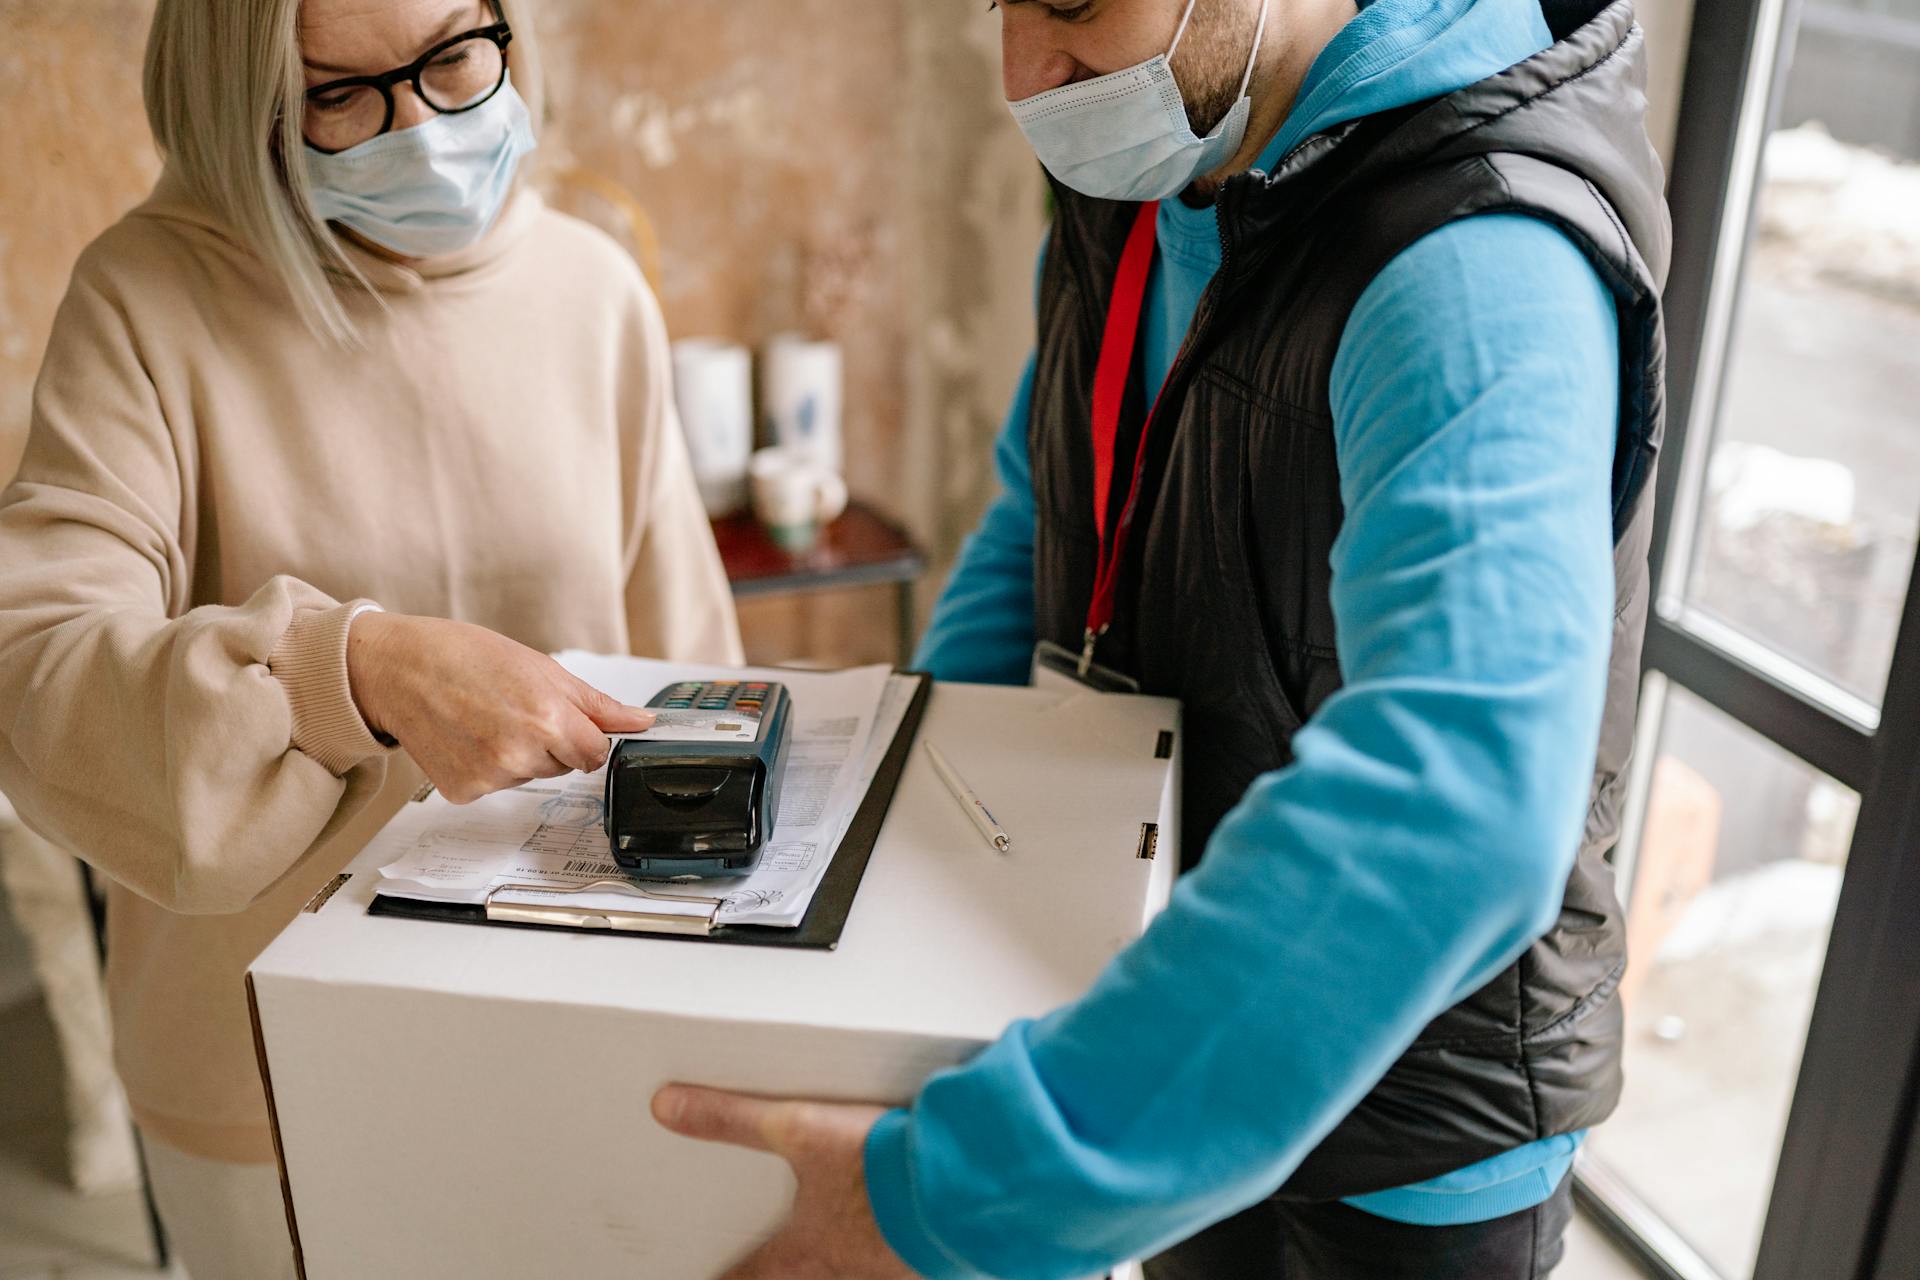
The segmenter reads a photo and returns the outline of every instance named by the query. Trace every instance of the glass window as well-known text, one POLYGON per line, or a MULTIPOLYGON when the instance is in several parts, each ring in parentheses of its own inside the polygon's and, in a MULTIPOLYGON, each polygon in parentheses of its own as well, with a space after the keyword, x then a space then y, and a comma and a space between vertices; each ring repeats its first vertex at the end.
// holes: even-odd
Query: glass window
POLYGON ((1619 1110, 1591 1139, 1591 1149, 1727 1277, 1751 1274, 1852 831, 1857 797, 1843 787, 1680 688, 1668 692, 1629 909, 1629 970, 1622 989, 1628 1029, 1625 1090, 1619 1110))
POLYGON ((1869 703, 1880 702, 1914 554, 1920 502, 1920 211, 1920 0, 1849 0, 1805 5, 1778 128, 1768 142, 1688 584, 1688 602, 1869 703))

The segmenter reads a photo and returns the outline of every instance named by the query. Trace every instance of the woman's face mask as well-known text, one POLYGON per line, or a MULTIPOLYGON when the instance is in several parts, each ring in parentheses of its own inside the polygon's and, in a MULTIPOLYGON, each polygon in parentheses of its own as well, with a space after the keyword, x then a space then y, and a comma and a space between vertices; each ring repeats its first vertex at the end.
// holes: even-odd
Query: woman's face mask
POLYGON ((1204 139, 1193 135, 1184 99, 1169 64, 1191 19, 1197 0, 1190 0, 1168 52, 1133 67, 1061 87, 1010 104, 1013 115, 1046 169, 1067 186, 1089 197, 1128 201, 1167 199, 1228 162, 1243 144, 1251 108, 1247 91, 1262 42, 1270 0, 1263 0, 1260 20, 1235 104, 1204 139))
POLYGON ((341 222, 371 241, 405 257, 426 258, 457 251, 475 243, 490 229, 510 195, 519 160, 535 148, 528 111, 509 80, 481 106, 456 114, 439 114, 412 128, 383 134, 331 155, 309 146, 304 149, 312 210, 323 220, 341 222))

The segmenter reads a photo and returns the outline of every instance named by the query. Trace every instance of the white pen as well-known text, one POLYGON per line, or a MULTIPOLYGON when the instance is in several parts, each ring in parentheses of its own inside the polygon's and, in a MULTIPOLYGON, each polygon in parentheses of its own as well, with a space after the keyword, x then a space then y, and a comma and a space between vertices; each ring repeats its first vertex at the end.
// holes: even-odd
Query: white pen
POLYGON ((948 790, 963 807, 974 825, 988 842, 1002 854, 1010 852, 1010 838, 969 785, 961 778, 947 759, 932 742, 928 741, 924 746, 937 773, 948 790))

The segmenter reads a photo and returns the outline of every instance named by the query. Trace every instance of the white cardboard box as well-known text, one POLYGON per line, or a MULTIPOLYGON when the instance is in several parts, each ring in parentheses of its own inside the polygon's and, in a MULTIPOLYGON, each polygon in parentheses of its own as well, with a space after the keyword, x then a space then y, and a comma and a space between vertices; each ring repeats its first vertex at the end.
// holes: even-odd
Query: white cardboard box
POLYGON ((786 1165, 768 1156, 690 1142, 660 1130, 647 1111, 655 1087, 673 1079, 773 1094, 903 1103, 930 1073, 971 1057, 1015 1018, 1036 1016, 1078 996, 1166 901, 1178 860, 1178 819, 1176 703, 1140 697, 943 684, 934 690, 918 738, 939 743, 1013 836, 1011 856, 991 852, 915 746, 837 950, 805 951, 672 939, 434 923, 367 915, 378 858, 363 858, 320 910, 301 915, 253 964, 249 978, 292 1223, 306 1276, 318 1280, 575 1277, 629 1280, 705 1280, 753 1246, 785 1215, 793 1187, 786 1165), (1158 824, 1157 856, 1141 858, 1143 823, 1158 824))

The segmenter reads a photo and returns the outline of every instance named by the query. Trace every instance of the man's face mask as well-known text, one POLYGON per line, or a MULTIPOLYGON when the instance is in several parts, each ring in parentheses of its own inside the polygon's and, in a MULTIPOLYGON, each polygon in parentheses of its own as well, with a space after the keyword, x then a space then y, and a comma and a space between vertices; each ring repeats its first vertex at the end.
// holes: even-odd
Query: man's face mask
POLYGON ((1193 135, 1184 100, 1170 65, 1198 1, 1190 0, 1167 53, 1122 71, 1060 87, 1010 104, 1013 115, 1045 167, 1065 185, 1089 197, 1126 201, 1146 201, 1169 198, 1233 158, 1243 143, 1251 109, 1247 91, 1263 38, 1270 0, 1263 0, 1259 22, 1235 104, 1204 139, 1193 135))
POLYGON ((480 106, 458 114, 440 114, 414 127, 380 135, 338 153, 327 153, 307 145, 305 155, 313 212, 323 220, 338 221, 385 248, 406 257, 425 258, 457 251, 476 243, 494 223, 509 195, 520 158, 536 147, 526 106, 509 81, 480 106))

